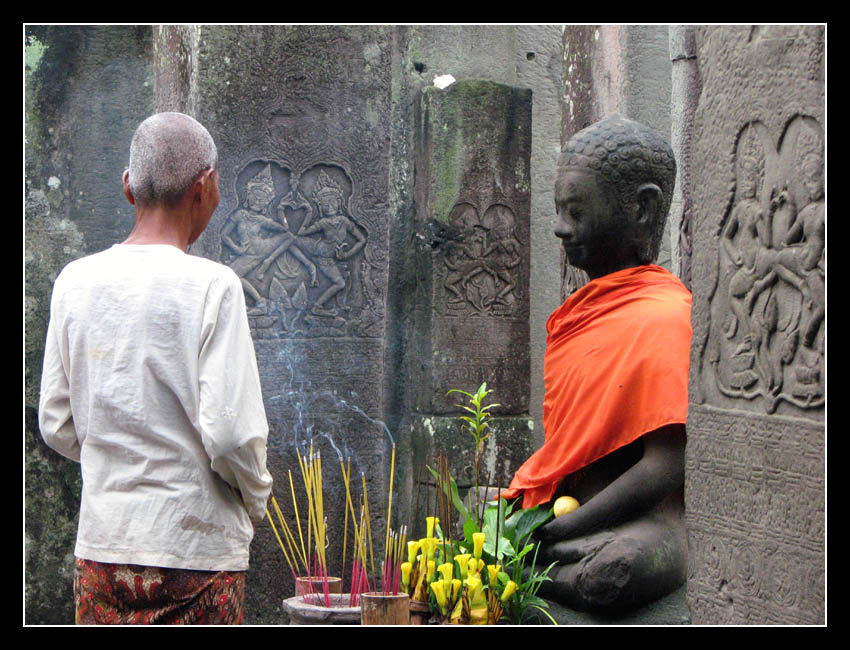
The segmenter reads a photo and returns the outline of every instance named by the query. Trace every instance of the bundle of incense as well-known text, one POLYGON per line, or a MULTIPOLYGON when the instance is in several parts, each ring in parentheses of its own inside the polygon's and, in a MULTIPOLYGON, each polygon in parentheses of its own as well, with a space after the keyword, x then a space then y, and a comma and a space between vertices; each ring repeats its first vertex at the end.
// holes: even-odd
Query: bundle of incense
POLYGON ((385 549, 385 556, 390 543, 390 531, 392 507, 393 487, 394 477, 395 455, 395 445, 393 442, 391 456, 391 462, 389 484, 388 505, 386 522, 385 549))
POLYGON ((404 525, 399 533, 391 530, 389 543, 385 552, 382 580, 382 592, 385 596, 389 594, 398 595, 401 575, 401 565, 405 558, 404 554, 406 549, 407 537, 407 529, 404 525))
POLYGON ((365 515, 365 536, 368 541, 369 557, 372 575, 375 575, 375 570, 373 544, 368 497, 367 487, 366 483, 365 474, 361 472, 362 488, 363 504, 365 515))
MULTIPOLYGON (((315 533, 315 539, 312 571, 309 572, 317 578, 322 586, 324 605, 331 607, 327 566, 326 549, 326 521, 323 504, 323 489, 321 455, 318 451, 313 454, 312 444, 310 458, 305 460, 303 467, 308 498, 308 503, 310 508, 308 525, 312 523, 312 529, 315 533)), ((310 530, 308 526, 308 546, 310 537, 310 530)), ((308 581, 312 584, 312 580, 308 581)))
POLYGON ((350 600, 355 603, 364 589, 368 587, 368 580, 366 572, 366 553, 365 538, 368 527, 366 523, 368 512, 366 503, 365 476, 363 486, 363 502, 361 506, 360 525, 354 511, 354 507, 351 495, 350 477, 351 467, 350 458, 347 469, 341 457, 340 462, 345 489, 346 499, 345 522, 343 548, 343 568, 345 564, 345 556, 347 544, 347 534, 349 514, 353 529, 353 553, 350 592, 350 600))
MULTIPOLYGON (((282 551, 285 559, 289 567, 294 579, 297 585, 297 574, 294 563, 286 549, 286 548, 282 539, 267 508, 266 509, 266 516, 271 526, 282 551)), ((288 530, 288 529, 277 504, 275 497, 272 495, 271 500, 274 508, 278 515, 282 530, 288 530)))
POLYGON ((369 583, 366 568, 367 557, 366 546, 366 530, 365 507, 361 507, 361 512, 359 532, 355 536, 353 555, 349 606, 356 607, 359 603, 360 594, 369 590, 369 583))
POLYGON ((277 539, 294 580, 300 591, 302 597, 306 598, 310 589, 310 586, 308 582, 308 591, 306 591, 303 582, 298 581, 299 575, 297 564, 298 560, 302 561, 307 568, 306 558, 302 555, 299 555, 297 546, 292 533, 274 496, 272 494, 271 502, 278 519, 281 530, 280 534, 267 507, 266 512, 267 518, 277 539), (287 553, 287 547, 290 549, 287 553))

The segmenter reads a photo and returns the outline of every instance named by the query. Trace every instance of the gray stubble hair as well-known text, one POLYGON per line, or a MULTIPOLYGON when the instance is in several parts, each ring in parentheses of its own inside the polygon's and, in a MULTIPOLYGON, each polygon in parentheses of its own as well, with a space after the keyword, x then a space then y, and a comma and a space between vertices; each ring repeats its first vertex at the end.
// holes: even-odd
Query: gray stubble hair
POLYGON ((175 112, 164 112, 153 115, 142 122, 136 130, 131 142, 129 164, 129 187, 136 201, 139 205, 153 205, 158 204, 173 205, 180 200, 201 172, 217 166, 217 151, 214 141, 206 128, 190 116, 175 112))

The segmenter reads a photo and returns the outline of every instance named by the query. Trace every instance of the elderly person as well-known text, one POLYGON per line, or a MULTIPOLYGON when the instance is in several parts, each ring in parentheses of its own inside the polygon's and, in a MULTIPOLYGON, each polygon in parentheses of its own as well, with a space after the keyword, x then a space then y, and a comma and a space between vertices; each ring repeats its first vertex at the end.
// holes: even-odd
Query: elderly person
POLYGON ((136 225, 125 242, 67 265, 54 284, 45 352, 39 414, 44 441, 60 454, 81 463, 83 485, 75 557, 74 597, 77 623, 243 623, 245 578, 255 523, 262 519, 273 481, 266 467, 267 424, 240 280, 230 268, 185 252, 205 229, 220 200, 216 147, 208 131, 190 116, 162 112, 143 121, 132 138, 129 168, 123 175, 124 194, 136 210, 136 225))
POLYGON ((504 497, 521 497, 525 508, 554 501, 561 494, 576 497, 582 506, 540 528, 542 544, 539 560, 558 563, 538 593, 577 609, 610 614, 649 602, 676 588, 685 581, 687 564, 683 511, 684 451, 688 396, 691 294, 675 276, 655 264, 673 189, 676 165, 670 147, 654 130, 615 114, 573 135, 561 153, 555 187, 558 222, 555 231, 571 264, 586 271, 591 281, 575 292, 550 316, 544 366, 544 444, 516 473, 504 497))

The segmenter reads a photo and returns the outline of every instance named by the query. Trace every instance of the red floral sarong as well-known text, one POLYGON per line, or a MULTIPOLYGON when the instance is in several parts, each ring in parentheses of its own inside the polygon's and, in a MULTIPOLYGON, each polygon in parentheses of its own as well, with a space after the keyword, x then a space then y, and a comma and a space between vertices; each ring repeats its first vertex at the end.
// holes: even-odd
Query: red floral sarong
POLYGON ((106 624, 130 625, 135 624, 192 624, 203 625, 242 624, 244 620, 245 572, 203 571, 104 563, 76 558, 75 564, 74 587, 75 623, 79 625, 106 624))

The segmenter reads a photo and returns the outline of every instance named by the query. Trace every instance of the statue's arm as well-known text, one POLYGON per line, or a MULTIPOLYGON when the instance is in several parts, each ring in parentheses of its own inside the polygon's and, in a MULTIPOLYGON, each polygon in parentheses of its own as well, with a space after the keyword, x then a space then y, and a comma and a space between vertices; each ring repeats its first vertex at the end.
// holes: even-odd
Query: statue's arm
POLYGON ((356 240, 355 244, 350 249, 346 250, 347 244, 343 243, 338 246, 338 257, 341 259, 348 259, 352 257, 364 247, 366 242, 365 238, 356 225, 351 224, 348 230, 356 240))
POLYGON ((666 426, 643 436, 644 450, 642 458, 606 487, 571 513, 558 518, 540 529, 540 535, 546 543, 576 538, 604 528, 609 528, 638 517, 654 508, 674 491, 683 485, 684 480, 685 428, 683 424, 666 426))
POLYGON ((734 245, 733 240, 738 228, 738 213, 741 209, 740 206, 736 206, 731 215, 729 220, 723 227, 721 235, 722 236, 721 243, 731 260, 739 267, 743 262, 742 256, 736 249, 734 245))
POLYGON ((238 254, 243 254, 245 251, 244 247, 237 244, 232 238, 231 234, 235 226, 233 218, 229 218, 225 223, 220 232, 221 241, 229 247, 234 252, 238 254))
POLYGON ((806 209, 805 207, 796 217, 792 225, 790 226, 785 238, 785 245, 791 245, 802 240, 804 233, 804 220, 803 215, 806 209))
POLYGON ((276 232, 289 232, 287 228, 270 218, 266 217, 262 217, 261 224, 264 229, 270 230, 276 232))

